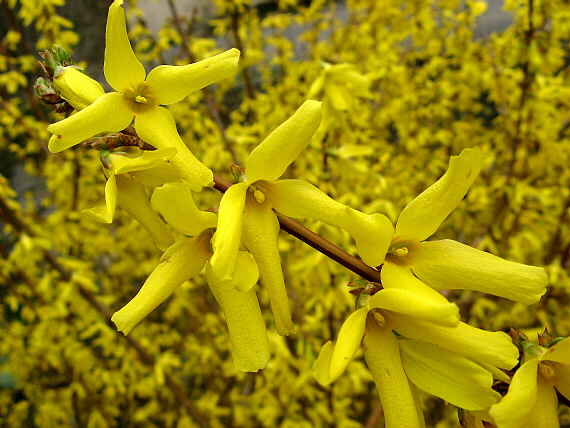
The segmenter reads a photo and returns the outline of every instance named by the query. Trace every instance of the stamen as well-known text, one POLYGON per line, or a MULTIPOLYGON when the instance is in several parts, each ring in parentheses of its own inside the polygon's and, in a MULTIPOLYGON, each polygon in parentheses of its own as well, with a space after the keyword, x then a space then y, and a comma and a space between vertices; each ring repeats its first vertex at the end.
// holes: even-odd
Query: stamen
POLYGON ((407 255, 409 251, 407 247, 401 247, 403 248, 399 248, 395 249, 395 254, 400 257, 403 257, 407 255))
POLYGON ((122 173, 117 175, 119 176, 126 181, 130 181, 133 177, 132 175, 127 172, 128 173, 122 173))
POLYGON ((136 95, 135 100, 135 102, 142 104, 146 104, 147 103, 147 99, 144 97, 140 95, 136 95))
POLYGON ((254 192, 254 196, 258 203, 263 203, 265 199, 265 194, 259 190, 256 189, 254 192))
POLYGON ((554 368, 547 363, 545 362, 540 362, 539 365, 539 371, 542 376, 546 379, 550 379, 554 377, 555 373, 554 368))
POLYGON ((375 320, 380 327, 384 327, 386 323, 386 321, 382 314, 378 311, 373 311, 373 316, 375 320))

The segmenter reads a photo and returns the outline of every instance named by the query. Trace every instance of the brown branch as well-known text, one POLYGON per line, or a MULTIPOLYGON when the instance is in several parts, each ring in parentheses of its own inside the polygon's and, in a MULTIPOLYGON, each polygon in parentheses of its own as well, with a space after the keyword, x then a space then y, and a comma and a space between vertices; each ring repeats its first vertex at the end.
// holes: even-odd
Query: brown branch
MULTIPOLYGON (((372 282, 381 282, 381 277, 379 271, 367 265, 359 259, 351 255, 308 229, 292 219, 275 211, 281 227, 281 229, 292 235, 343 266, 360 276, 372 282)), ((223 193, 233 184, 214 173, 214 188, 223 193)))

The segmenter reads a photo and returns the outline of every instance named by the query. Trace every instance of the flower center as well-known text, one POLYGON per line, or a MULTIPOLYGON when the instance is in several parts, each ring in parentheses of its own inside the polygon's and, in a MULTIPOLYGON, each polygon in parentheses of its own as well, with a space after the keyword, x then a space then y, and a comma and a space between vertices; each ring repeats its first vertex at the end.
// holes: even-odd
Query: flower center
POLYGON ((250 184, 249 188, 248 190, 253 193, 253 196, 258 203, 261 204, 265 201, 269 191, 268 183, 263 180, 259 180, 254 183, 250 184))
POLYGON ((539 367, 539 373, 546 379, 550 379, 554 377, 555 373, 554 368, 549 364, 547 362, 541 361, 539 364, 538 369, 539 367))
POLYGON ((139 83, 134 88, 123 91, 123 96, 126 101, 135 114, 143 112, 156 105, 155 101, 146 83, 139 83))
POLYGON ((400 265, 405 265, 409 264, 411 260, 411 256, 415 246, 416 248, 417 243, 409 239, 395 237, 392 241, 386 256, 386 260, 395 264, 400 265))

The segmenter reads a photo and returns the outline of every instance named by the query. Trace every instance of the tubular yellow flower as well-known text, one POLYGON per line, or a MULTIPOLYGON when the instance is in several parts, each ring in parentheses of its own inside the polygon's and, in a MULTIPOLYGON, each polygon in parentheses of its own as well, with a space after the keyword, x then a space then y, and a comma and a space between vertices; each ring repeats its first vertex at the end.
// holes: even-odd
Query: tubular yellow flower
POLYGON ((204 233, 198 237, 180 241, 168 248, 161 258, 159 264, 153 271, 134 298, 125 306, 114 314, 111 319, 116 324, 118 329, 126 335, 145 317, 172 294, 182 283, 199 273, 203 268, 210 255, 208 248, 211 233, 204 233))
POLYGON ((229 280, 234 274, 236 255, 242 239, 258 263, 261 277, 268 292, 278 333, 282 335, 292 334, 293 328, 277 245, 279 226, 273 208, 286 216, 311 218, 344 228, 355 238, 357 247, 363 254, 376 256, 378 248, 388 248, 392 227, 388 219, 380 214, 369 216, 338 203, 310 184, 299 180, 277 180, 305 147, 318 127, 321 119, 320 102, 306 101, 291 118, 277 128, 259 145, 252 152, 247 160, 245 173, 241 175, 239 183, 229 188, 220 202, 218 228, 213 241, 214 254, 211 261, 212 268, 219 278, 229 280))
POLYGON ((57 67, 55 70, 53 84, 63 98, 67 101, 78 111, 88 106, 105 93, 103 89, 99 83, 72 66, 66 67, 57 67))
POLYGON ((530 426, 538 428, 553 428, 559 426, 557 410, 558 401, 556 390, 566 398, 570 400, 570 338, 566 338, 548 348, 526 342, 525 346, 523 363, 513 376, 507 393, 500 402, 492 406, 489 413, 498 428, 517 428, 523 426, 530 426))
POLYGON ((155 187, 170 181, 180 180, 180 175, 166 160, 175 156, 176 148, 167 148, 155 151, 143 151, 135 147, 123 147, 110 152, 106 151, 101 152, 103 163, 107 166, 104 170, 108 178, 105 190, 106 205, 84 210, 81 212, 93 220, 108 223, 112 222, 115 210, 117 204, 147 230, 154 240, 159 249, 164 250, 174 243, 174 238, 164 223, 150 205, 144 186, 146 184, 155 187))
MULTIPOLYGON (((364 306, 351 314, 341 328, 336 345, 327 341, 313 367, 319 382, 326 385, 337 379, 347 367, 364 337, 364 355, 375 381, 382 400, 391 400, 384 395, 386 390, 403 388, 407 383, 407 379, 420 388, 460 407, 471 410, 484 410, 499 400, 500 395, 492 390, 493 376, 479 361, 479 357, 504 365, 514 366, 517 361, 518 351, 507 335, 494 336, 490 333, 485 336, 490 350, 472 355, 467 350, 471 345, 471 340, 478 335, 487 333, 459 323, 458 308, 444 299, 432 299, 428 297, 434 290, 422 292, 421 287, 429 289, 418 281, 421 285, 415 292, 393 288, 380 290, 367 301, 364 306), (381 342, 387 348, 393 347, 392 342, 396 343, 397 353, 393 351, 388 359, 397 357, 407 376, 404 383, 400 378, 398 385, 385 385, 397 382, 396 378, 384 377, 382 368, 387 362, 378 362, 378 355, 386 350, 380 351, 376 345, 381 342), (400 326, 412 320, 421 325, 420 329, 411 328, 414 334, 396 339, 393 331, 400 333, 400 326), (444 340, 429 333, 440 328, 448 334, 451 344, 444 348, 440 342, 444 340), (493 358, 497 350, 502 352, 502 356, 493 358)), ((414 407, 409 405, 407 409, 392 410, 396 415, 414 407)), ((393 406, 382 401, 385 410, 393 406)), ((393 426, 400 426, 394 422, 393 426)))
POLYGON ((324 93, 322 97, 322 102, 323 122, 322 129, 328 129, 342 118, 341 112, 351 112, 354 104, 358 97, 367 98, 372 98, 372 94, 369 89, 371 82, 369 78, 358 72, 353 64, 344 63, 338 64, 322 63, 324 69, 311 86, 306 96, 307 99, 319 99, 319 94, 324 93))
POLYGON ((184 282, 198 274, 206 264, 206 278, 210 288, 225 315, 232 346, 232 353, 235 367, 240 371, 255 372, 265 367, 269 359, 269 343, 263 319, 256 294, 252 287, 257 282, 259 275, 257 264, 251 255, 243 250, 238 253, 236 264, 236 276, 230 281, 221 280, 214 274, 208 261, 212 255, 210 242, 217 220, 215 213, 199 211, 194 202, 189 186, 180 182, 172 182, 154 190, 152 202, 174 228, 190 236, 197 236, 193 239, 184 239, 168 249, 135 298, 112 317, 118 328, 126 334, 143 318, 167 298, 184 282))
MULTIPOLYGON (((195 191, 213 183, 213 173, 195 158, 178 135, 173 117, 162 105, 176 103, 195 91, 234 74, 237 68, 239 51, 234 49, 196 63, 183 66, 158 66, 146 76, 143 65, 138 61, 130 45, 127 34, 122 0, 116 0, 110 7, 107 23, 104 71, 107 81, 116 92, 108 93, 100 96, 90 105, 69 118, 49 126, 48 131, 54 133, 49 142, 49 150, 56 153, 79 143, 101 132, 114 132, 124 129, 135 119, 135 128, 142 139, 157 148, 175 147, 178 151, 172 162, 189 182, 195 191)), ((88 95, 81 86, 69 81, 70 90, 80 98, 88 95)))
POLYGON ((536 303, 545 291, 548 279, 544 269, 504 260, 498 257, 452 240, 422 242, 434 233, 445 219, 462 200, 481 169, 484 158, 480 148, 464 149, 460 155, 451 158, 448 170, 439 180, 408 204, 399 216, 391 242, 382 267, 382 284, 386 287, 406 287, 406 285, 394 280, 398 270, 409 271, 414 275, 407 275, 410 281, 415 276, 435 290, 450 289, 468 289, 495 295, 528 304, 536 303))

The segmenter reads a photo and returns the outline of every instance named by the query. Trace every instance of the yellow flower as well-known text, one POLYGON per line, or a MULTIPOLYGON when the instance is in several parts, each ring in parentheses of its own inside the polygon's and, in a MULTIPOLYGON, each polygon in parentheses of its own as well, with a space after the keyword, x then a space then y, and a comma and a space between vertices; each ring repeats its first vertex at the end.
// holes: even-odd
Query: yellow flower
POLYGON ((354 102, 357 101, 357 97, 372 98, 372 94, 369 89, 371 83, 370 79, 358 72, 353 64, 344 63, 338 64, 325 63, 323 65, 323 70, 311 86, 306 97, 308 99, 318 99, 319 93, 324 93, 322 99, 323 129, 328 129, 337 121, 342 119, 340 112, 351 112, 354 102))
POLYGON ((176 154, 176 149, 171 147, 153 151, 143 151, 135 147, 122 147, 111 151, 102 151, 101 156, 107 181, 105 188, 105 205, 85 210, 81 212, 93 220, 105 223, 112 223, 117 204, 147 230, 154 240, 159 249, 164 250, 174 243, 174 238, 164 223, 150 205, 144 185, 156 187, 170 181, 177 181, 181 179, 180 174, 167 160, 176 154))
POLYGON ((151 203, 157 207, 168 223, 179 231, 194 238, 185 238, 170 247, 164 254, 159 263, 136 296, 124 307, 113 315, 112 320, 117 325, 118 329, 126 334, 145 317, 176 290, 182 283, 198 274, 206 266, 206 278, 210 288, 225 315, 231 342, 234 365, 239 371, 254 372, 264 368, 269 360, 269 344, 265 326, 255 291, 251 288, 258 280, 259 272, 253 256, 245 251, 239 251, 236 262, 236 274, 231 281, 221 280, 215 276, 208 261, 212 255, 210 241, 218 219, 214 213, 199 211, 193 200, 190 188, 185 183, 172 182, 154 190, 151 203), (248 290, 241 293, 241 289, 248 290))
POLYGON ((556 391, 570 400, 570 338, 566 338, 548 348, 527 342, 523 342, 524 352, 524 361, 513 377, 507 393, 500 402, 492 406, 489 413, 498 428, 517 428, 526 426, 536 428, 550 428, 559 427, 559 421, 557 412, 558 402, 556 391))
MULTIPOLYGON (((99 96, 92 104, 66 119, 49 126, 47 130, 54 134, 49 141, 49 150, 56 153, 75 145, 99 133, 120 131, 130 125, 134 117, 136 131, 142 139, 157 148, 175 147, 178 151, 172 162, 189 182, 193 189, 197 191, 213 182, 213 173, 195 158, 178 135, 173 117, 162 105, 176 103, 195 91, 234 74, 237 68, 239 51, 234 49, 196 63, 183 66, 158 66, 146 76, 144 67, 137 59, 130 45, 127 34, 122 0, 116 0, 110 7, 107 23, 104 71, 107 82, 116 91, 99 96)), ((87 90, 92 91, 91 87, 83 88, 71 79, 67 84, 74 96, 80 99, 88 98, 87 90)))
MULTIPOLYGON (((335 380, 342 374, 353 357, 363 338, 364 340, 364 357, 375 381, 387 419, 386 426, 397 427, 403 426, 410 427, 422 426, 421 408, 416 408, 417 399, 414 385, 453 404, 466 409, 479 410, 487 408, 499 399, 500 395, 492 390, 493 377, 486 367, 486 361, 507 368, 513 367, 517 361, 518 351, 506 334, 485 332, 459 322, 458 307, 448 302, 441 296, 432 299, 434 291, 422 284, 423 288, 413 292, 396 288, 380 290, 366 301, 362 307, 351 314, 341 328, 336 345, 329 341, 323 347, 313 367, 320 383, 327 384, 335 380), (420 338, 397 337, 394 333, 408 318, 420 323, 420 328, 411 328, 419 333, 420 338), (424 336, 420 335, 424 331, 429 332, 424 336)), ((358 304, 362 306, 361 299, 369 297, 361 294, 358 304)))
POLYGON ((310 184, 299 180, 277 180, 309 142, 321 120, 320 103, 315 101, 306 101, 291 118, 277 128, 259 145, 251 153, 246 163, 245 173, 240 175, 240 182, 227 190, 220 203, 218 228, 213 241, 214 254, 211 261, 212 268, 219 278, 229 280, 233 276, 237 252, 242 240, 257 262, 264 285, 267 288, 278 334, 289 335, 294 330, 282 273, 277 243, 279 224, 273 208, 286 216, 310 218, 344 228, 355 238, 357 247, 364 252, 370 252, 379 248, 388 249, 390 234, 385 232, 386 222, 389 232, 391 227, 389 220, 380 214, 369 216, 338 203, 310 184))
POLYGON ((105 93, 100 84, 96 81, 83 73, 73 66, 66 67, 56 67, 54 74, 54 78, 53 82, 55 87, 63 98, 78 111, 92 104, 98 98, 105 93))
POLYGON ((452 289, 468 289, 482 292, 529 304, 537 302, 545 291, 548 279, 544 269, 504 260, 489 253, 481 251, 452 240, 443 240, 422 242, 434 233, 442 222, 462 200, 478 174, 483 164, 483 155, 479 147, 463 150, 460 155, 451 158, 448 170, 439 180, 408 204, 399 216, 387 253, 378 252, 374 257, 374 267, 383 262, 381 274, 383 287, 413 288, 413 284, 407 284, 416 277, 435 290, 452 289))

